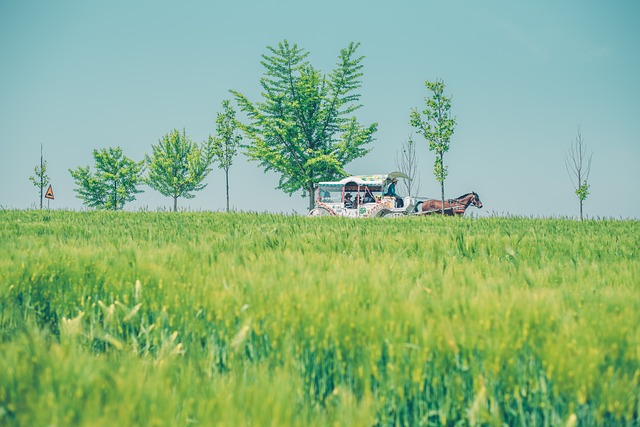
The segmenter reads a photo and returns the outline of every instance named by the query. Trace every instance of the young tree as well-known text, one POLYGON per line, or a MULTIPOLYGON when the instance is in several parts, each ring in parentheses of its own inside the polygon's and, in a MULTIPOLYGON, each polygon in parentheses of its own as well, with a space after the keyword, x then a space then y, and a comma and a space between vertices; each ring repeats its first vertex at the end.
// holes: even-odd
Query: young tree
POLYGON ((580 127, 578 125, 576 138, 565 155, 565 166, 575 190, 575 194, 579 197, 579 215, 581 222, 583 219, 583 204, 589 193, 589 186, 588 182, 591 166, 592 154, 587 155, 587 151, 581 133, 580 127))
POLYGON ((431 98, 425 98, 426 107, 422 112, 424 115, 424 121, 417 109, 412 110, 410 114, 410 124, 427 140, 430 151, 434 151, 436 155, 434 166, 434 174, 441 187, 442 213, 444 216, 444 182, 447 175, 447 167, 444 166, 443 155, 449 150, 451 137, 454 132, 456 121, 455 117, 451 118, 451 98, 447 98, 444 94, 445 85, 443 81, 437 81, 433 82, 425 81, 426 88, 432 93, 431 98))
POLYGON ((75 189, 78 198, 82 199, 85 205, 95 208, 109 210, 121 210, 127 202, 135 200, 135 195, 142 192, 136 187, 144 181, 141 174, 143 167, 143 162, 136 162, 125 156, 120 147, 98 150, 93 150, 93 155, 95 162, 95 174, 91 171, 89 166, 69 170, 78 188, 75 189))
POLYGON ((238 123, 236 119, 236 113, 229 100, 224 100, 222 103, 223 112, 217 114, 216 121, 216 137, 209 137, 209 143, 212 147, 214 155, 219 167, 224 170, 225 174, 226 192, 226 210, 228 213, 230 209, 229 200, 229 170, 232 164, 234 158, 237 153, 237 148, 240 143, 242 138, 238 131, 238 123))
POLYGON ((152 145, 153 154, 145 157, 149 172, 146 181, 148 185, 164 196, 173 198, 174 211, 177 211, 177 198, 182 197, 188 199, 194 198, 193 192, 199 191, 206 187, 203 181, 211 170, 210 166, 213 159, 213 151, 210 144, 203 144, 203 148, 192 142, 184 129, 182 134, 174 129, 160 139, 158 145, 152 145))
POLYGON ((419 191, 419 184, 416 178, 419 180, 419 175, 416 151, 416 145, 411 136, 409 136, 403 143, 400 150, 396 155, 395 163, 398 170, 408 176, 411 179, 403 180, 406 191, 409 196, 415 196, 419 191))
POLYGON ((346 175, 343 166, 371 151, 364 147, 372 141, 378 124, 363 127, 352 114, 362 105, 357 104, 361 95, 355 92, 361 87, 362 56, 356 56, 357 44, 352 43, 341 50, 336 68, 328 75, 323 75, 306 60, 308 53, 285 40, 276 47, 267 47, 271 55, 263 55, 264 76, 260 81, 263 91, 263 102, 253 103, 240 93, 232 91, 240 107, 248 116, 250 124, 240 126, 251 143, 247 147, 248 158, 259 161, 266 171, 271 170, 281 173, 278 188, 290 194, 300 190, 309 197, 309 209, 313 208, 317 182, 334 179, 346 175))
POLYGON ((43 158, 43 147, 41 143, 41 149, 40 166, 35 166, 34 171, 35 176, 30 176, 29 178, 36 187, 39 188, 40 194, 40 209, 44 208, 43 207, 43 201, 44 189, 49 183, 49 178, 46 173, 47 169, 47 162, 43 158))

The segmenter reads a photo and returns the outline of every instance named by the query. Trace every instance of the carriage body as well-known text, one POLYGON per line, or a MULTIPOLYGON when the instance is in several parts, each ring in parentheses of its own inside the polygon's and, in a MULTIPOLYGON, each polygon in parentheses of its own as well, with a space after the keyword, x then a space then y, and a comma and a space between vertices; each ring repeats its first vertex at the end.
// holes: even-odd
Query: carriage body
POLYGON ((404 216, 413 210, 416 201, 409 197, 404 197, 404 207, 395 207, 395 197, 383 196, 391 182, 393 178, 401 178, 410 179, 406 175, 399 172, 393 172, 389 174, 361 175, 347 177, 339 181, 321 182, 318 185, 317 195, 314 208, 309 212, 309 216, 340 216, 357 218, 378 217, 397 217, 404 216))

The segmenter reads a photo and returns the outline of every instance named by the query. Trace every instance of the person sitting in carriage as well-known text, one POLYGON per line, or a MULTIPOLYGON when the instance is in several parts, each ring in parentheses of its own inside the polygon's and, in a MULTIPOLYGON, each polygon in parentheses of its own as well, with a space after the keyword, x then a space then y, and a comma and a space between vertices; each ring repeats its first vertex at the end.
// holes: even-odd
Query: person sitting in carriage
POLYGON ((393 178, 392 182, 387 189, 387 191, 382 195, 384 196, 388 196, 395 197, 395 207, 400 208, 404 207, 404 202, 402 198, 397 194, 396 189, 396 185, 398 181, 397 178, 393 178))
POLYGON ((353 202, 351 193, 347 193, 345 196, 344 207, 350 209, 356 208, 355 207, 354 202, 353 202))
POLYGON ((371 191, 370 188, 365 186, 364 189, 364 194, 363 198, 362 203, 366 204, 369 203, 374 203, 377 201, 376 200, 371 191))

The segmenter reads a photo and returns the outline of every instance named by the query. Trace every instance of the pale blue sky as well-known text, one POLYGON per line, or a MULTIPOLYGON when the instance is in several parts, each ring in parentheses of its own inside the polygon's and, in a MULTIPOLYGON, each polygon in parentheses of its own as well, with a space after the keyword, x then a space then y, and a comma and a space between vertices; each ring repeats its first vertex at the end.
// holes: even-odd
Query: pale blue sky
MULTIPOLYGON (((636 1, 357 1, 331 0, 319 2, 301 1, 36 1, 0 0, 0 207, 29 209, 38 203, 37 190, 28 179, 37 163, 42 142, 56 198, 50 207, 81 209, 68 169, 93 164, 92 149, 120 145, 128 156, 139 161, 162 136, 174 128, 183 129, 197 142, 214 132, 215 116, 231 88, 259 100, 260 54, 284 39, 309 51, 312 63, 327 74, 333 69, 339 50, 352 41, 361 43, 359 53, 365 56, 360 122, 380 124, 371 154, 345 167, 352 175, 394 171, 394 157, 402 142, 413 132, 407 121, 411 108, 423 106, 425 80, 444 79, 458 123, 445 163, 450 167, 445 196, 454 197, 473 190, 480 194, 486 208, 473 214, 508 214, 532 216, 578 216, 578 203, 562 159, 580 124, 585 143, 593 153, 591 192, 584 206, 588 217, 640 218, 640 147, 640 3, 636 1)), ((240 210, 305 213, 306 199, 276 190, 278 175, 266 172, 240 155, 231 169, 231 205, 240 210)), ((224 174, 217 168, 206 178, 209 185, 192 200, 179 200, 179 206, 194 210, 223 210, 225 205, 224 174)), ((440 189, 432 174, 433 155, 418 136, 422 195, 438 197, 440 189)), ((147 187, 127 209, 170 207, 171 201, 147 187)))

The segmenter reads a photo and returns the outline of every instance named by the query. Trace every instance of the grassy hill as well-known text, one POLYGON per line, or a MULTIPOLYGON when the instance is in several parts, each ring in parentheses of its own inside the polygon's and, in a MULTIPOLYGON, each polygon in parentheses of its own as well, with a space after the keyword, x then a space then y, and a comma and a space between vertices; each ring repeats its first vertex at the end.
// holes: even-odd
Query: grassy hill
POLYGON ((502 218, 477 219, 423 218, 357 220, 252 214, 0 211, 0 425, 115 425, 275 425, 313 426, 334 425, 638 425, 640 421, 640 222, 502 218))

